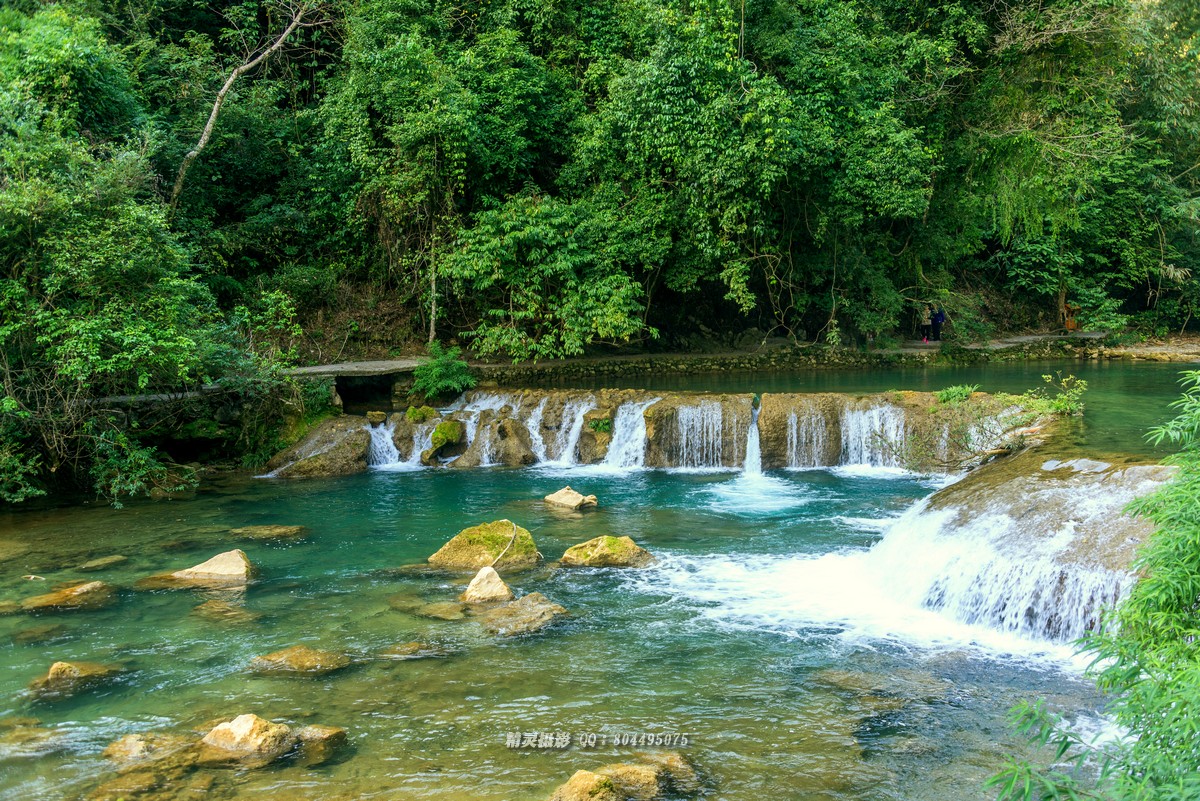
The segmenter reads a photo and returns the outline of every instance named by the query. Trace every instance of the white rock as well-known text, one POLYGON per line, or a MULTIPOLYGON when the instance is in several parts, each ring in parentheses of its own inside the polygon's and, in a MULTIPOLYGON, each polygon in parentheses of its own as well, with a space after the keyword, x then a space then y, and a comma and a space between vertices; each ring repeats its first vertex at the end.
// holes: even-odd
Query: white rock
POLYGON ((514 596, 511 590, 501 578, 495 569, 489 566, 485 566, 479 570, 466 589, 460 596, 460 600, 466 603, 487 603, 513 600, 514 596))
POLYGON ((212 582, 245 583, 253 577, 254 569, 246 554, 241 549, 235 549, 217 555, 198 565, 169 574, 173 578, 183 580, 192 580, 212 582))
POLYGON ((544 497, 545 502, 575 510, 597 506, 597 499, 595 495, 585 496, 566 485, 563 489, 544 497))

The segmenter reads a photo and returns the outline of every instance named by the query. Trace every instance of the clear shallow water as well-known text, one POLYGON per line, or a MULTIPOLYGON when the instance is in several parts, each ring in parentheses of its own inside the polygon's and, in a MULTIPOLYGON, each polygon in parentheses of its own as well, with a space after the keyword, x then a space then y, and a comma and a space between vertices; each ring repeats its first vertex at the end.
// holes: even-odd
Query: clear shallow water
POLYGON ((187 730, 217 717, 246 712, 297 723, 320 722, 347 727, 353 747, 340 762, 316 768, 284 767, 220 777, 210 797, 302 799, 543 799, 576 770, 631 758, 633 747, 514 752, 505 747, 506 731, 685 732, 692 738, 685 752, 705 775, 707 798, 956 799, 984 797, 980 785, 1018 745, 1003 718, 1019 699, 1045 696, 1055 708, 1091 720, 1099 701, 1056 648, 957 624, 888 597, 865 554, 892 521, 933 488, 934 482, 865 472, 786 471, 764 475, 578 469, 376 472, 340 480, 229 480, 185 500, 112 509, 96 506, 0 516, 0 539, 28 543, 30 551, 0 564, 0 599, 21 599, 67 579, 98 578, 126 587, 142 576, 192 565, 220 551, 241 546, 264 572, 244 601, 262 620, 238 627, 191 615, 203 593, 123 593, 120 604, 104 611, 40 617, 0 616, 0 717, 33 716, 65 733, 66 752, 33 759, 0 751, 0 798, 74 799, 108 775, 100 749, 133 730, 187 730), (627 534, 662 558, 657 566, 640 571, 538 569, 505 577, 518 592, 541 591, 574 613, 569 622, 541 635, 496 643, 470 622, 428 620, 389 608, 389 597, 414 594, 430 601, 451 600, 465 579, 397 573, 390 569, 421 561, 465 525, 503 516, 529 527, 547 559, 599 533, 627 534), (133 672, 119 685, 54 705, 31 704, 21 690, 56 659, 124 661, 133 672), (356 665, 321 679, 256 678, 244 672, 251 657, 299 642, 349 653, 356 665), (228 528, 267 523, 307 525, 311 536, 286 545, 231 540, 228 528), (566 483, 601 497, 602 509, 582 515, 553 513, 539 499, 566 483), (453 652, 445 659, 394 661, 376 658, 390 644, 427 641, 453 652), (18 646, 10 635, 47 622, 64 626, 61 641, 18 646), (79 574, 72 566, 118 552, 131 561, 102 573, 79 574))
MULTIPOLYGON (((982 391, 1020 393, 1032 388, 1044 386, 1042 375, 1059 372, 1088 380, 1089 388, 1085 395, 1086 413, 1073 432, 1080 445, 1097 451, 1140 454, 1160 458, 1167 451, 1154 449, 1145 443, 1145 431, 1173 416, 1169 404, 1180 396, 1179 375, 1183 369, 1196 369, 1200 365, 1139 362, 1124 360, 1098 361, 1061 360, 995 363, 966 366, 895 367, 854 370, 799 370, 783 372, 732 372, 695 375, 653 374, 620 377, 620 386, 657 391, 754 392, 758 393, 823 392, 871 393, 893 390, 937 391, 948 386, 978 384, 982 391)), ((557 384, 565 388, 593 389, 612 385, 612 380, 603 378, 557 384)))

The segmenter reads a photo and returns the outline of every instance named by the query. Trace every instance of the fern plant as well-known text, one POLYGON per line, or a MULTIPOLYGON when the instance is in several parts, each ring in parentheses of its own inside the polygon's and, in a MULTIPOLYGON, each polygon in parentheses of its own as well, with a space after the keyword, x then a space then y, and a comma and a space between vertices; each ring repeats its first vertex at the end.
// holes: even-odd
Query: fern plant
POLYGON ((428 349, 430 360, 415 368, 412 392, 428 400, 436 398, 459 394, 474 387, 477 382, 466 361, 460 357, 461 349, 457 347, 446 348, 435 341, 429 344, 428 349))

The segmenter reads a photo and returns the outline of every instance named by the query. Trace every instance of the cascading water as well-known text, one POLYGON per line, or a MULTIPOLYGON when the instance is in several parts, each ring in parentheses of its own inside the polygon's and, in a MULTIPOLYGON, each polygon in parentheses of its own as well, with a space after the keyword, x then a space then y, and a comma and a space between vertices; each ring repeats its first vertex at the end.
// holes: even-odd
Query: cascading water
MULTIPOLYGON (((1128 502, 1167 481, 1169 470, 1155 466, 1115 469, 1099 463, 1041 461, 1031 454, 1027 469, 998 473, 981 470, 953 486, 919 502, 883 527, 883 537, 870 548, 809 555, 759 555, 696 557, 663 560, 659 574, 644 578, 669 596, 696 602, 705 614, 739 627, 756 626, 796 635, 833 628, 852 640, 894 640, 927 647, 977 646, 994 652, 1052 656, 1057 660, 1072 661, 1073 648, 1067 644, 1094 627, 1103 609, 1120 601, 1133 583, 1127 550, 1145 534, 1147 524, 1121 514, 1128 502)), ((758 513, 751 503, 725 505, 714 503, 709 506, 744 516, 758 513)), ((720 484, 728 495, 746 478, 720 484)))
POLYGON ((751 420, 747 436, 746 452, 743 469, 745 475, 758 476, 762 474, 762 467, 760 433, 758 426, 758 421, 760 410, 758 406, 753 406, 751 414, 751 420))
POLYGON ((787 441, 787 467, 793 469, 803 469, 823 466, 827 439, 826 419, 815 410, 806 408, 803 412, 792 411, 788 418, 787 441))
POLYGON ((723 409, 719 402, 706 400, 695 405, 681 406, 677 409, 677 451, 673 456, 673 466, 684 468, 721 468, 723 459, 722 431, 723 427, 723 409))
POLYGON ((531 449, 539 462, 545 462, 549 460, 545 441, 541 430, 544 413, 548 398, 544 397, 530 413, 526 423, 530 436, 531 449))
POLYGON ((876 467, 898 468, 903 466, 899 447, 905 440, 905 414, 902 408, 888 404, 884 404, 861 408, 843 407, 840 420, 842 447, 840 465, 862 465, 876 467))
POLYGON ((576 452, 585 422, 585 414, 594 407, 595 399, 590 395, 584 398, 568 400, 563 406, 560 423, 555 436, 553 451, 547 450, 546 465, 558 467, 568 467, 577 464, 576 452))
POLYGON ((654 398, 640 402, 630 402, 621 405, 614 416, 612 426, 612 438, 603 465, 610 468, 641 468, 645 462, 646 436, 645 410, 660 398, 654 398))
POLYGON ((367 464, 371 466, 380 466, 398 463, 400 459, 400 454, 393 441, 395 429, 394 423, 388 422, 387 424, 373 425, 366 426, 371 436, 368 452, 367 464))

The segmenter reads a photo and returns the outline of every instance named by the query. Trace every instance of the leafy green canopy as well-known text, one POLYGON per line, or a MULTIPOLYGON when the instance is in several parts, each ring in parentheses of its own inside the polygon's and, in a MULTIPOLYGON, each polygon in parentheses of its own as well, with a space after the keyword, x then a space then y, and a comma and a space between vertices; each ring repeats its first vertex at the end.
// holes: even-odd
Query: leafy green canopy
POLYGON ((0 218, 0 374, 4 391, 0 412, 0 498, 14 502, 41 491, 36 480, 42 474, 72 474, 110 496, 127 494, 167 480, 159 455, 140 442, 126 404, 117 395, 195 387, 231 373, 256 373, 260 367, 235 326, 219 313, 209 289, 195 277, 189 247, 170 227, 150 160, 154 133, 134 95, 123 55, 105 42, 96 23, 72 17, 52 6, 31 16, 0 11, 0 218))

